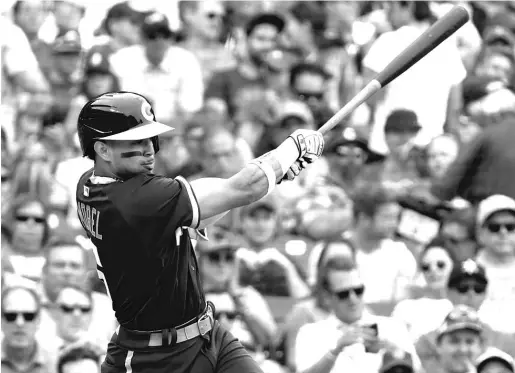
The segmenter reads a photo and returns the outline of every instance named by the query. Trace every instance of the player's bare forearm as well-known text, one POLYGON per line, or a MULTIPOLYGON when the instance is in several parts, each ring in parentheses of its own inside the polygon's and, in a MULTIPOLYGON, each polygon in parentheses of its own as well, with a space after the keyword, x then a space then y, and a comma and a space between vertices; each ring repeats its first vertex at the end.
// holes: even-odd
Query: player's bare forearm
MULTIPOLYGON (((195 180, 190 183, 194 191, 200 208, 202 220, 206 220, 214 216, 222 214, 232 209, 246 205, 258 200, 264 196, 267 192, 269 184, 267 177, 264 171, 254 164, 248 164, 242 170, 232 177, 228 179, 214 178, 204 178, 195 180)), ((272 166, 278 182, 283 175, 280 163, 271 156, 268 163, 272 166)))

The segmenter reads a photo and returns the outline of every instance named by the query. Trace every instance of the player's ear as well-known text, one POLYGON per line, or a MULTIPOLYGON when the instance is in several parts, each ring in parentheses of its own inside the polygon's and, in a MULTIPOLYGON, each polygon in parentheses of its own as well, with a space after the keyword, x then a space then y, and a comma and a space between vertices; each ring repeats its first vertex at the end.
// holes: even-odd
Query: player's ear
POLYGON ((97 154, 105 161, 110 161, 111 155, 111 150, 109 146, 105 142, 101 141, 96 141, 94 144, 94 149, 96 153, 97 154))

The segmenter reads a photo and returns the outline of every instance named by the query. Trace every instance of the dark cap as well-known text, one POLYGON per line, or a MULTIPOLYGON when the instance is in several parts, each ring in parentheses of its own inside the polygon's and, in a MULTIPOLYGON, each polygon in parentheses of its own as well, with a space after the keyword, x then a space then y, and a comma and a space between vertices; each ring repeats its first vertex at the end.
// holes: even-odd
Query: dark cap
POLYGON ((108 25, 109 21, 114 20, 130 19, 141 23, 143 17, 143 13, 137 11, 131 7, 128 1, 124 1, 115 4, 108 10, 105 18, 103 24, 104 27, 107 32, 110 33, 109 27, 108 25))
POLYGON ((341 132, 341 136, 337 137, 331 142, 327 145, 327 153, 334 153, 339 154, 339 148, 348 145, 355 145, 361 148, 367 152, 371 151, 370 150, 367 143, 367 140, 362 136, 352 127, 347 127, 341 132))
POLYGON ((98 74, 110 74, 110 65, 107 56, 103 53, 97 51, 90 54, 87 59, 85 69, 85 75, 89 75, 97 73, 98 74))
POLYGON ((415 133, 419 131, 421 127, 418 122, 418 118, 415 112, 410 110, 400 109, 392 111, 386 120, 385 127, 384 129, 385 133, 415 133))
POLYGON ((316 63, 301 62, 301 63, 296 64, 291 68, 290 73, 290 79, 294 78, 300 74, 306 72, 314 74, 317 74, 321 76, 325 79, 329 79, 333 76, 321 65, 316 63))
POLYGON ((278 197, 275 193, 272 193, 251 204, 243 207, 241 211, 241 215, 244 216, 248 215, 256 210, 260 208, 266 209, 271 212, 275 212, 279 209, 280 205, 278 197))
POLYGON ((153 38, 157 36, 162 36, 168 38, 172 38, 174 35, 173 31, 171 30, 168 18, 164 14, 157 12, 153 12, 145 17, 143 21, 142 28, 142 33, 144 37, 149 38, 153 38))
POLYGON ((268 24, 272 25, 276 27, 279 33, 281 33, 285 26, 285 22, 283 18, 276 14, 272 13, 261 13, 256 16, 250 20, 247 24, 245 29, 246 31, 246 35, 249 36, 258 25, 264 24, 268 24))
POLYGON ((405 368, 401 370, 404 372, 413 372, 414 370, 413 360, 411 354, 403 350, 397 349, 391 351, 387 351, 383 354, 382 363, 380 368, 379 373, 387 373, 394 370, 392 368, 405 368))
POLYGON ((203 241, 205 240, 198 241, 196 248, 200 253, 208 253, 217 251, 228 250, 236 250, 243 246, 243 242, 244 242, 242 238, 229 231, 217 226, 213 226, 208 229, 207 235, 208 241, 203 241))
POLYGON ((476 332, 480 335, 484 330, 484 326, 480 321, 476 311, 469 307, 464 305, 458 305, 447 315, 442 325, 438 328, 437 333, 439 338, 445 334, 446 334, 461 330, 470 330, 476 332))
POLYGON ((77 31, 68 31, 63 35, 57 38, 53 43, 52 50, 54 54, 79 54, 82 52, 82 48, 80 36, 77 31))
POLYGON ((485 268, 472 259, 467 259, 467 260, 457 263, 454 266, 449 277, 448 283, 448 287, 451 287, 456 284, 461 280, 470 278, 474 279, 483 284, 488 284, 488 280, 486 274, 485 268))

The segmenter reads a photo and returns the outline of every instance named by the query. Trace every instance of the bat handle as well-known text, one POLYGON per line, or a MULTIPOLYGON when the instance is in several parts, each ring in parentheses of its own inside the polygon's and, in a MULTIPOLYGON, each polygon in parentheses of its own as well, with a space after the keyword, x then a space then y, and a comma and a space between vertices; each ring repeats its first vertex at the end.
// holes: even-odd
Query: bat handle
POLYGON ((347 117, 358 107, 379 90, 381 89, 381 84, 375 79, 370 82, 359 92, 343 107, 328 120, 318 131, 325 135, 328 132, 341 122, 341 121, 347 117))

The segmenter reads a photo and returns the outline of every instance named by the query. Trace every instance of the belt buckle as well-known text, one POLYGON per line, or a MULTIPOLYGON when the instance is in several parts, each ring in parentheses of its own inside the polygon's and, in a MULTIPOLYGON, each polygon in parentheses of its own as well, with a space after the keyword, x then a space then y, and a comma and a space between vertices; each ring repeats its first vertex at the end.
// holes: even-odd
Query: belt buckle
POLYGON ((199 319, 198 318, 197 324, 200 334, 203 338, 211 329, 213 324, 211 316, 207 310, 199 319), (205 321, 209 319, 209 326, 206 326, 205 321))

